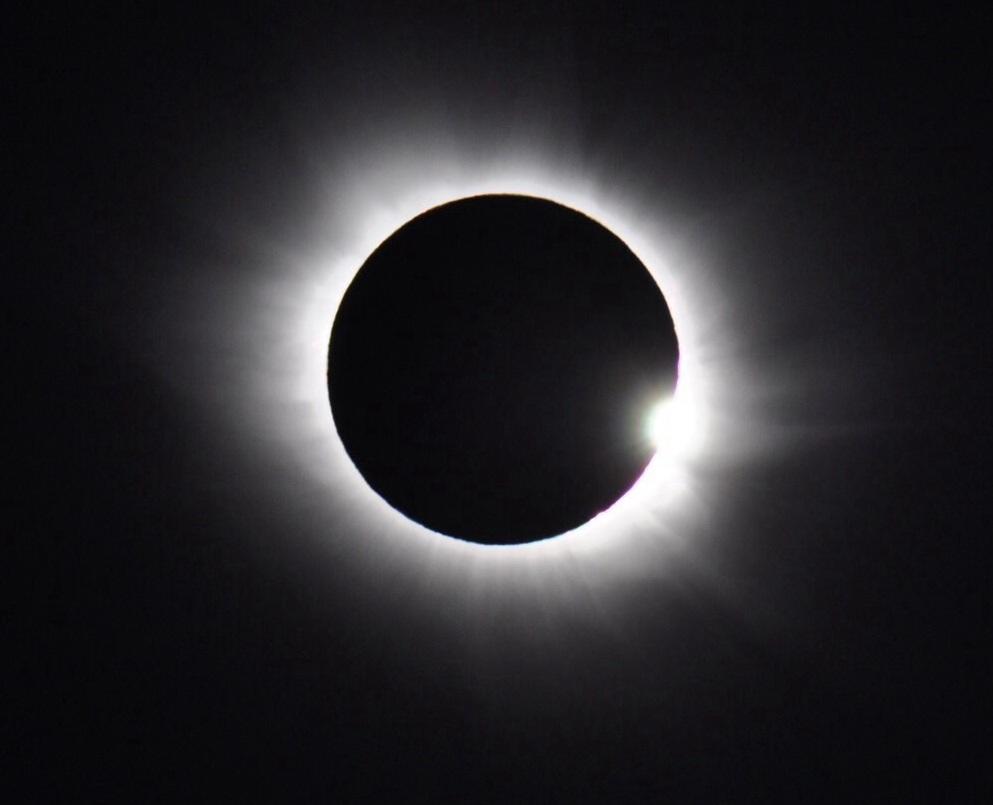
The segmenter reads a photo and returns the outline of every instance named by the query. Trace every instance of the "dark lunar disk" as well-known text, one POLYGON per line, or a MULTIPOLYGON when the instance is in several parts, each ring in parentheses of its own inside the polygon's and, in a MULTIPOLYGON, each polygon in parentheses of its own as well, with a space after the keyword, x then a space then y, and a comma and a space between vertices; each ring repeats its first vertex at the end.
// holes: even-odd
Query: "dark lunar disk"
POLYGON ((603 226, 577 211, 546 200, 512 194, 465 198, 432 209, 405 224, 375 250, 349 285, 334 322, 329 349, 329 392, 334 422, 349 457, 372 488, 402 514, 436 532, 473 542, 508 545, 547 538, 578 527, 617 501, 641 475, 655 450, 643 434, 650 405, 674 390, 678 351, 671 315, 656 282, 627 246, 603 226))

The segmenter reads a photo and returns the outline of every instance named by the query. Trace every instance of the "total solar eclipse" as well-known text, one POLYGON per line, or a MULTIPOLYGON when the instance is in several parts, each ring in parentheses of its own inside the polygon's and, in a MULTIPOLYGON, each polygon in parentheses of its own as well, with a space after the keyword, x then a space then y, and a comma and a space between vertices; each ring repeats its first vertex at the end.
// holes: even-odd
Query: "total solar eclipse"
POLYGON ((580 212, 549 200, 519 195, 483 195, 451 201, 414 217, 379 245, 360 268, 345 293, 333 323, 328 356, 328 385, 333 421, 349 458, 372 489, 406 517, 436 532, 474 543, 518 544, 553 537, 579 527, 616 502, 641 476, 659 445, 650 430, 651 412, 675 390, 679 346, 668 306, 654 278, 627 245, 605 227, 580 212))

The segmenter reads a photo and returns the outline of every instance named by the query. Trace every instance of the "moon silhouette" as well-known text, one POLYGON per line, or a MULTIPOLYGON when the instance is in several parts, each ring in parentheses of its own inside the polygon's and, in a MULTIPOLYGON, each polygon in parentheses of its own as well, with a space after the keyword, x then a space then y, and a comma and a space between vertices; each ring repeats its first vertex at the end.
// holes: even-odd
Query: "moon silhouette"
POLYGON ((367 483, 390 505, 415 522, 447 536, 483 544, 516 544, 549 538, 577 528, 611 506, 638 480, 659 445, 648 435, 646 416, 675 390, 679 349, 672 318, 659 286, 635 254, 612 232, 582 213, 549 200, 519 195, 485 195, 456 200, 429 210, 404 224, 371 254, 347 288, 333 323, 328 356, 328 389, 334 424, 348 455, 367 483))

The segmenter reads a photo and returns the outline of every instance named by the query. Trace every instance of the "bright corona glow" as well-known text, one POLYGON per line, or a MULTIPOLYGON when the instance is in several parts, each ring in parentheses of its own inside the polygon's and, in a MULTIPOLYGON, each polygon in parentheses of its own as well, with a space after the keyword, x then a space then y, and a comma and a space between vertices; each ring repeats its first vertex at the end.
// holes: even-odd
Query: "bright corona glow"
POLYGON ((308 314, 300 320, 299 345, 307 344, 297 381, 320 421, 313 422, 312 441, 322 432, 333 437, 324 455, 316 454, 312 445, 306 452, 318 462, 313 472, 328 475, 331 468, 354 499, 361 502, 365 521, 389 523, 389 530, 416 544, 429 540, 440 552, 485 556, 489 562, 516 556, 532 559, 568 552, 597 553, 624 543, 624 534, 653 526, 657 532, 658 517, 688 491, 690 465, 704 447, 706 428, 706 381, 700 362, 702 336, 692 310, 691 296, 681 276, 672 270, 657 241, 632 224, 637 219, 615 200, 582 183, 550 175, 547 168, 508 166, 490 176, 478 176, 452 184, 444 182, 444 173, 409 184, 379 198, 364 221, 356 247, 325 268, 324 282, 310 298, 308 314), (677 381, 671 404, 686 438, 679 441, 678 449, 660 449, 631 490, 608 509, 575 530, 545 540, 516 545, 478 545, 443 536, 407 519, 375 494, 348 459, 334 428, 328 403, 324 371, 331 325, 346 288, 369 254, 406 222, 435 206, 469 196, 502 193, 536 196, 570 207, 600 222, 629 246, 658 283, 673 317, 680 353, 677 381))
POLYGON ((664 449, 671 444, 674 438, 678 433, 674 420, 674 413, 672 401, 667 399, 658 403, 651 409, 647 418, 646 429, 646 435, 652 445, 657 449, 664 449))
POLYGON ((307 247, 264 243, 255 271, 218 274, 189 307, 197 322, 209 322, 213 357, 189 386, 205 390, 212 408, 238 427, 237 442, 251 446, 262 465, 281 468, 266 491, 286 513, 287 522, 297 522, 310 545, 333 552, 335 561, 351 561, 353 578, 382 579, 385 567, 433 590, 456 592, 474 607, 489 598, 548 599, 558 593, 574 600, 576 587, 599 586, 618 573, 644 573, 664 565, 667 557, 683 549, 706 508, 708 489, 705 472, 738 459, 761 431, 741 419, 739 402, 750 387, 734 348, 727 299, 690 246, 694 234, 666 229, 665 209, 655 205, 634 176, 610 179, 576 154, 538 144, 512 146, 484 159, 428 133, 398 149, 395 143, 356 142, 338 149, 326 206, 314 228, 323 234, 307 247), (675 392, 649 419, 649 431, 658 449, 641 477, 620 500, 575 530, 545 540, 517 545, 478 545, 435 533, 398 513, 369 487, 347 456, 334 425, 328 398, 326 369, 331 327, 345 290, 370 253, 410 219, 438 205, 469 196, 501 193, 537 196, 574 209, 598 221, 627 245, 657 281, 673 318, 680 354, 675 392), (726 391, 733 377, 738 377, 735 398, 726 391))
POLYGON ((699 446, 702 435, 699 419, 684 398, 679 399, 667 398, 655 404, 650 410, 646 418, 645 429, 645 436, 658 452, 673 459, 686 455, 699 446))

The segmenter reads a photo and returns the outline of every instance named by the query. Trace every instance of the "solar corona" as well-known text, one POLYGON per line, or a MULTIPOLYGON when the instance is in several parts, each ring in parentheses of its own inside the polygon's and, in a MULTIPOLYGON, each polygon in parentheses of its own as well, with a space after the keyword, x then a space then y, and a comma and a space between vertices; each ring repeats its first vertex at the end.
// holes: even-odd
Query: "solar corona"
POLYGON ((725 301, 728 291, 662 206, 645 198, 634 179, 605 185, 593 163, 534 144, 502 150, 483 162, 454 143, 434 142, 412 134, 405 151, 374 140, 339 144, 325 203, 306 212, 316 235, 305 241, 255 246, 254 270, 237 275, 226 297, 206 293, 202 318, 216 326, 215 350, 199 374, 238 395, 209 403, 224 408, 260 463, 281 468, 267 495, 302 527, 287 537, 331 566, 345 568, 357 581, 392 574, 449 596, 469 596, 472 612, 497 599, 523 606, 574 606, 581 589, 596 585, 600 602, 611 607, 616 581, 633 573, 666 573, 678 554, 708 550, 694 535, 708 505, 719 506, 707 473, 748 458, 749 445, 769 440, 762 422, 749 422, 741 405, 764 381, 741 363, 725 301), (471 235, 453 235, 447 217, 459 210, 491 223, 471 235), (431 438, 457 444, 456 463, 431 467, 431 438), (543 467, 515 460, 514 451, 529 443, 548 458, 543 467), (419 242, 431 259, 380 260, 419 242), (507 410, 515 386, 531 390, 528 406, 507 410), (627 321, 611 309, 610 296, 638 312, 627 321), (476 343, 450 348, 465 323, 476 343), (405 244, 407 233, 425 224, 434 232, 405 244), (434 349, 418 351, 411 336, 434 339, 434 349), (347 310, 376 284, 370 306, 347 310), (481 214, 500 201, 517 211, 481 214), (353 345, 360 346, 354 367, 345 369, 353 345), (535 255, 520 246, 546 239, 535 255), (582 466, 583 442, 596 448, 582 466), (530 289, 518 279, 536 269, 530 289), (371 433, 378 448, 362 451, 371 433), (590 262, 591 244, 604 251, 590 262), (428 388, 436 399, 417 399, 428 388), (426 265, 439 273, 425 279, 426 265))

